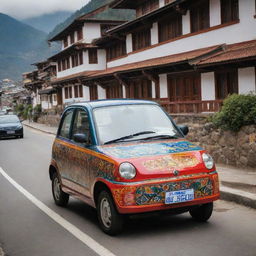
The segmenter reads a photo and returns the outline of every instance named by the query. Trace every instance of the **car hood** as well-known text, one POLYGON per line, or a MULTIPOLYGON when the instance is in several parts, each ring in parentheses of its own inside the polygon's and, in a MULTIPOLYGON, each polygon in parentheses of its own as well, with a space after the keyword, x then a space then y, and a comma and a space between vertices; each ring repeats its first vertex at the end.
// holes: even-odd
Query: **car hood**
POLYGON ((22 125, 19 123, 0 123, 0 128, 15 127, 22 125))
POLYGON ((196 170, 200 170, 205 169, 202 159, 201 154, 202 148, 188 141, 184 140, 167 140, 163 141, 159 141, 146 143, 136 143, 108 145, 99 147, 99 151, 108 156, 114 159, 119 163, 125 162, 129 162, 133 164, 142 175, 151 175, 166 174, 170 175, 170 172, 177 170, 184 172, 184 174, 189 174, 196 170))

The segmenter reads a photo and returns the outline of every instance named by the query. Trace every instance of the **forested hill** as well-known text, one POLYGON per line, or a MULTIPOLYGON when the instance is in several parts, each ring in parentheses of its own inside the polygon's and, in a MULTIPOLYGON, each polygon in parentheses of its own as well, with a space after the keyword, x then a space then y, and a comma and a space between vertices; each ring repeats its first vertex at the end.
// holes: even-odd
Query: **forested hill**
MULTIPOLYGON (((49 34, 48 38, 52 38, 53 37, 60 32, 70 24, 77 18, 104 5, 109 3, 113 1, 114 0, 90 0, 86 5, 79 10, 77 11, 68 18, 62 23, 56 26, 54 30, 49 34)), ((128 20, 132 20, 135 16, 135 12, 132 10, 112 9, 108 9, 102 13, 97 15, 98 18, 107 19, 128 20)))
POLYGON ((0 79, 8 78, 17 81, 22 79, 22 73, 33 69, 30 63, 34 63, 38 61, 41 61, 50 56, 54 51, 48 47, 46 40, 47 38, 47 34, 23 23, 7 15, 0 13, 0 79))

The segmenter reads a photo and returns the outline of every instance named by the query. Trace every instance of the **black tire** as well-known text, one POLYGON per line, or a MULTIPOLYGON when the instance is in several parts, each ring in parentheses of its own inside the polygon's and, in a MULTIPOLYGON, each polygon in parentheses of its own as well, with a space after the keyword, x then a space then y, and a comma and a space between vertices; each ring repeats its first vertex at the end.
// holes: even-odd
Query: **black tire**
POLYGON ((24 138, 24 137, 23 133, 20 137, 21 139, 24 138))
POLYGON ((192 208, 189 212, 193 219, 194 219, 201 222, 205 222, 211 217, 213 210, 213 204, 212 202, 210 203, 204 204, 197 207, 192 208))
POLYGON ((104 190, 102 191, 101 191, 98 197, 97 204, 97 212, 100 228, 107 234, 113 236, 118 234, 121 233, 122 229, 123 229, 124 219, 122 215, 118 213, 114 204, 112 197, 109 192, 108 192, 104 190))
POLYGON ((56 172, 53 174, 52 181, 52 193, 54 200, 56 204, 56 205, 64 207, 68 204, 69 199, 69 195, 67 193, 63 192, 61 188, 61 183, 58 174, 56 172))

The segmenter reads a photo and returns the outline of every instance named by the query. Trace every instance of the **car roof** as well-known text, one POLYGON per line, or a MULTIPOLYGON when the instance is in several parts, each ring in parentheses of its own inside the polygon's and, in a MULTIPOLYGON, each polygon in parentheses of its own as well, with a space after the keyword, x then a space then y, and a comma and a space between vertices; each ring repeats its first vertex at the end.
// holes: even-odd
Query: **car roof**
POLYGON ((77 106, 83 106, 88 108, 88 107, 93 109, 96 108, 111 106, 124 105, 128 105, 145 104, 158 105, 156 102, 145 100, 124 99, 123 99, 113 99, 109 100, 102 100, 90 101, 78 103, 73 104, 68 107, 77 106))

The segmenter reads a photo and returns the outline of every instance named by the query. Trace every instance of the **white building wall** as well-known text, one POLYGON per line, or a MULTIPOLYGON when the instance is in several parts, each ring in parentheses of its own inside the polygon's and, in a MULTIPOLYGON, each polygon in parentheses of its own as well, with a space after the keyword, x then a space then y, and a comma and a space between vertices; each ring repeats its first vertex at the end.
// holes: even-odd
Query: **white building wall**
POLYGON ((160 8, 164 6, 165 4, 165 0, 159 0, 159 6, 160 8))
MULTIPOLYGON (((240 18, 240 23, 235 24, 214 30, 188 37, 173 41, 169 43, 161 44, 149 49, 135 53, 128 54, 128 56, 108 63, 107 65, 109 68, 118 66, 130 63, 137 62, 145 60, 150 59, 154 56, 154 58, 161 57, 193 50, 220 44, 230 44, 256 39, 256 19, 254 18, 255 12, 255 5, 254 0, 239 0, 240 18)), ((185 34, 185 29, 183 24, 183 33, 185 34)), ((217 20, 212 18, 215 22, 217 20)))
POLYGON ((247 68, 242 68, 238 69, 238 78, 239 94, 246 94, 252 92, 256 92, 256 88, 255 73, 255 67, 249 67, 247 68))
POLYGON ((156 98, 156 87, 155 82, 152 81, 152 97, 153 99, 156 98))
POLYGON ((215 100, 215 77, 214 72, 210 72, 208 73, 202 73, 201 76, 201 97, 203 101, 214 100, 215 100))
POLYGON ((89 87, 87 86, 83 86, 83 99, 86 101, 90 101, 90 94, 89 87))
POLYGON ((158 30, 158 23, 156 22, 154 23, 153 24, 153 25, 151 29, 151 44, 155 44, 159 43, 158 30))
POLYGON ((86 43, 90 43, 95 39, 101 37, 101 27, 99 23, 85 23, 83 29, 84 40, 82 40, 86 43))
POLYGON ((167 74, 161 74, 160 76, 159 74, 160 88, 160 98, 168 98, 168 87, 167 78, 167 74))
POLYGON ((222 24, 221 23, 221 9, 220 0, 210 0, 210 26, 212 27, 218 25, 222 24))
POLYGON ((126 37, 126 43, 127 53, 129 53, 133 51, 132 40, 132 34, 128 34, 126 37))
POLYGON ((97 85, 98 97, 99 101, 101 99, 106 99, 106 90, 99 85, 97 85))
POLYGON ((191 30, 190 21, 190 11, 188 10, 185 16, 184 14, 182 17, 182 34, 184 35, 189 34, 191 30))

